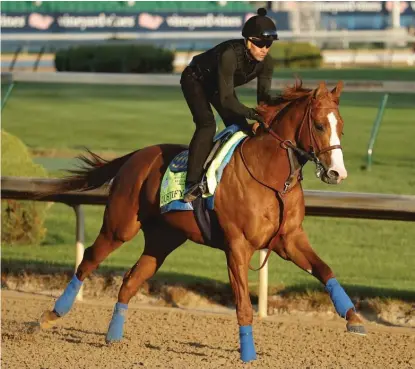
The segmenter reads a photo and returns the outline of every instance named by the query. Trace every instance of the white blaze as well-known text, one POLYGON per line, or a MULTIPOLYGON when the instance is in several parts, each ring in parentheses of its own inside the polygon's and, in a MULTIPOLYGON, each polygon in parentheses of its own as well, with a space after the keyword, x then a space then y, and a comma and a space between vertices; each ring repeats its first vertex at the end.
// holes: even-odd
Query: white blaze
MULTIPOLYGON (((332 170, 338 172, 340 179, 345 179, 347 176, 347 172, 344 163, 342 149, 335 149, 331 151, 331 167, 327 170, 332 170)), ((330 112, 327 117, 330 124, 331 129, 330 140, 330 146, 336 145, 340 145, 340 141, 339 137, 337 133, 337 125, 338 121, 334 113, 330 112)))

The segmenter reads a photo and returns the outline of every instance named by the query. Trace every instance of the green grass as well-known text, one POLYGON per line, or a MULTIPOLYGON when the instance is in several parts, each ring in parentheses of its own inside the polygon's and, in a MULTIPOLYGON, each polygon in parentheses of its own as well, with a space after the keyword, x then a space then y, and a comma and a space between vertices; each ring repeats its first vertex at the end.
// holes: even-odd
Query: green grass
MULTIPOLYGON (((2 115, 2 125, 5 130, 20 137, 32 149, 45 149, 70 150, 75 157, 85 145, 93 150, 125 152, 161 142, 186 143, 190 141, 194 127, 189 111, 179 89, 175 87, 94 86, 60 85, 37 85, 24 84, 18 85, 2 115)), ((410 194, 414 193, 415 168, 409 154, 414 130, 411 117, 415 107, 414 95, 402 94, 394 94, 390 96, 378 139, 375 147, 373 171, 369 174, 359 168, 365 163, 365 154, 372 127, 382 95, 378 93, 345 93, 342 97, 340 110, 345 122, 345 135, 342 141, 346 163, 350 176, 340 187, 328 187, 315 180, 311 173, 313 169, 311 165, 307 165, 305 188, 325 189, 345 191, 376 192, 410 194)), ((70 166, 74 164, 66 158, 54 163, 49 159, 39 160, 55 171, 59 165, 70 166)), ((252 90, 239 90, 241 100, 251 106, 255 100, 252 90)))
MULTIPOLYGON (((188 143, 195 128, 178 87, 162 87, 47 85, 20 84, 2 114, 2 125, 5 130, 18 136, 34 150, 55 149, 79 153, 82 145, 100 151, 127 152, 144 146, 162 142, 188 143)), ((415 300, 415 272, 413 267, 415 230, 412 223, 382 221, 315 218, 306 218, 305 226, 313 246, 349 289, 358 288, 374 295, 405 296, 415 300)), ((306 167, 304 185, 305 189, 415 194, 415 168, 412 151, 415 128, 413 121, 415 102, 414 95, 391 94, 375 149, 373 170, 369 173, 361 170, 371 129, 382 94, 374 93, 344 93, 341 102, 341 113, 345 121, 345 135, 342 141, 349 177, 341 186, 330 186, 323 184, 314 177, 312 164, 306 167)), ((48 235, 43 245, 29 247, 4 245, 2 249, 2 265, 21 262, 43 266, 50 264, 72 267, 74 260, 74 231, 75 227, 73 211, 64 205, 56 204, 49 211, 47 221, 48 235)), ((208 281, 227 282, 224 254, 219 251, 188 243, 173 253, 162 267, 158 278, 183 281, 208 281)), ((270 266, 270 285, 294 289, 315 288, 318 282, 292 264, 272 255, 270 266)), ((133 265, 140 255, 143 245, 142 234, 107 258, 102 267, 126 270, 133 265)), ((86 245, 92 243, 100 227, 103 207, 87 206, 86 211, 86 245)), ((241 100, 251 106, 256 102, 252 91, 239 90, 241 100)), ((251 286, 255 286, 258 274, 250 271, 251 286)), ((59 158, 58 165, 73 165, 67 158, 59 158)), ((50 167, 56 170, 56 163, 44 161, 50 167)))
POLYGON ((24 84, 17 86, 3 113, 3 128, 20 136, 32 148, 51 148, 58 149, 69 148, 78 150, 84 146, 88 146, 96 150, 111 150, 120 151, 131 150, 147 145, 159 143, 160 139, 166 142, 181 143, 185 140, 190 140, 192 132, 192 120, 186 111, 187 105, 177 87, 158 87, 111 86, 37 85, 24 84))
POLYGON ((353 68, 331 69, 326 68, 318 69, 277 69, 274 73, 274 77, 281 78, 291 78, 297 73, 301 78, 306 79, 340 80, 384 80, 407 81, 415 81, 415 68, 386 68, 380 67, 378 68, 353 68))

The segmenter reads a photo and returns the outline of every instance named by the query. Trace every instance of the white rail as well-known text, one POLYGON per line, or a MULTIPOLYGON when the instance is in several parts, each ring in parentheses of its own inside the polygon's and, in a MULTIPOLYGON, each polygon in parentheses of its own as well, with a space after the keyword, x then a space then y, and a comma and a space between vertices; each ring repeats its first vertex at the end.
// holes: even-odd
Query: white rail
MULTIPOLYGON (((23 41, 27 42, 39 40, 40 41, 52 41, 57 40, 62 41, 107 41, 112 38, 123 39, 139 42, 145 40, 186 40, 208 40, 217 41, 237 38, 241 38, 241 31, 185 31, 183 32, 113 32, 107 33, 103 32, 73 33, 6 33, 2 34, 2 41, 23 41)), ((344 43, 355 42, 369 42, 406 43, 415 41, 415 36, 408 33, 404 27, 397 29, 373 30, 319 30, 307 32, 279 31, 279 38, 282 40, 332 42, 332 41, 344 43)))
MULTIPOLYGON (((174 74, 133 74, 111 73, 88 73, 66 72, 31 72, 17 71, 15 72, 7 72, 1 73, 2 79, 17 82, 59 83, 88 84, 129 85, 170 86, 180 86, 180 75, 174 74)), ((353 92, 359 91, 366 92, 415 93, 415 81, 385 81, 363 80, 344 80, 344 91, 353 92)), ((277 89, 293 83, 294 75, 292 79, 286 79, 274 78, 272 81, 272 88, 277 89)), ((304 85, 310 87, 316 87, 320 80, 304 79, 304 85)), ((256 88, 256 80, 244 86, 246 88, 256 88)), ((326 80, 327 83, 333 86, 339 81, 335 80, 326 80)))

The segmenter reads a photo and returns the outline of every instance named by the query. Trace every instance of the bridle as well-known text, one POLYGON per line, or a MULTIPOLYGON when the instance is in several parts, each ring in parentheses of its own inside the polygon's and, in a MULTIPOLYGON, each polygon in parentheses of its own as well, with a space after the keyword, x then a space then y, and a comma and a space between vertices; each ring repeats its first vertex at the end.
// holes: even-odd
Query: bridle
MULTIPOLYGON (((329 151, 336 149, 342 149, 341 145, 333 145, 320 149, 319 145, 316 139, 313 129, 312 108, 315 103, 315 99, 311 97, 306 107, 305 112, 298 130, 297 138, 295 139, 296 143, 300 141, 304 126, 308 125, 308 144, 304 144, 304 147, 309 147, 309 150, 307 151, 297 146, 290 140, 281 138, 272 128, 277 121, 278 114, 272 118, 272 122, 270 125, 262 124, 263 130, 280 142, 280 147, 286 150, 290 166, 290 175, 284 183, 284 188, 281 190, 274 188, 274 187, 263 182, 254 176, 248 166, 243 151, 243 146, 249 139, 249 137, 244 141, 240 147, 240 152, 244 165, 251 176, 258 182, 266 187, 275 191, 275 192, 285 194, 289 189, 295 177, 296 168, 293 152, 294 152, 307 160, 300 166, 302 166, 308 161, 314 162, 316 166, 316 174, 319 178, 325 170, 324 166, 319 159, 319 156, 329 151)), ((337 106, 331 106, 329 107, 320 107, 320 109, 337 109, 337 106)))
MULTIPOLYGON (((309 144, 304 146, 309 148, 309 152, 296 146, 291 140, 285 140, 272 130, 272 127, 276 122, 275 116, 273 123, 268 126, 264 125, 264 130, 280 142, 280 146, 286 150, 291 149, 298 154, 306 159, 315 163, 316 167, 316 173, 319 178, 325 169, 319 158, 319 156, 329 151, 337 149, 342 149, 341 145, 333 145, 320 149, 320 148, 313 129, 312 108, 314 102, 314 98, 311 98, 307 105, 306 110, 298 131, 296 142, 300 141, 302 132, 307 120, 309 135, 308 134, 309 144)), ((320 109, 337 109, 337 107, 320 107, 320 109)))
MULTIPOLYGON (((342 149, 341 145, 333 145, 320 149, 313 130, 312 108, 315 101, 314 97, 311 97, 308 103, 295 140, 296 142, 300 141, 303 128, 307 123, 309 133, 308 137, 309 143, 303 147, 309 147, 309 152, 295 145, 292 141, 281 138, 271 127, 277 122, 278 113, 273 119, 270 125, 263 124, 262 126, 266 133, 270 134, 274 138, 280 142, 280 147, 287 150, 287 155, 290 167, 290 173, 287 179, 284 183, 284 188, 279 190, 270 185, 265 183, 254 176, 247 164, 243 151, 243 147, 250 137, 244 140, 239 150, 241 157, 246 169, 253 179, 262 185, 274 191, 281 205, 281 218, 279 227, 277 231, 272 237, 268 245, 268 252, 262 264, 259 268, 253 269, 249 264, 249 268, 256 271, 262 269, 268 259, 273 248, 273 244, 280 234, 286 219, 284 198, 283 197, 289 190, 294 180, 296 171, 296 165, 293 151, 307 160, 300 165, 302 166, 308 161, 314 162, 316 166, 316 174, 319 178, 325 170, 324 166, 319 159, 319 156, 329 151, 337 149, 342 149)), ((333 109, 338 107, 320 107, 320 109, 333 109)), ((300 170, 300 179, 302 179, 301 174, 300 170)))

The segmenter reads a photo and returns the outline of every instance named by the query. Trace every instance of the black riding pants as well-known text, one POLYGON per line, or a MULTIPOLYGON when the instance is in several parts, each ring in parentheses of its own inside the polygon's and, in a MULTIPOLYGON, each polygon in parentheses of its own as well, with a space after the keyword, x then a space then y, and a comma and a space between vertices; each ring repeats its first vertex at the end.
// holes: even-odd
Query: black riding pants
POLYGON ((243 128, 247 128, 248 124, 244 116, 237 115, 220 105, 219 93, 208 93, 210 89, 205 86, 207 82, 203 82, 195 75, 190 67, 186 67, 181 76, 181 87, 185 98, 193 117, 196 128, 189 147, 189 153, 188 170, 186 184, 192 184, 200 181, 203 174, 203 165, 207 158, 213 146, 213 140, 216 130, 216 124, 211 105, 215 108, 226 126, 237 124, 243 128))

